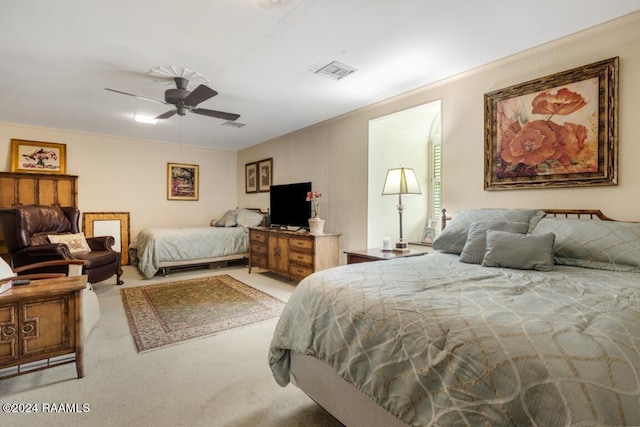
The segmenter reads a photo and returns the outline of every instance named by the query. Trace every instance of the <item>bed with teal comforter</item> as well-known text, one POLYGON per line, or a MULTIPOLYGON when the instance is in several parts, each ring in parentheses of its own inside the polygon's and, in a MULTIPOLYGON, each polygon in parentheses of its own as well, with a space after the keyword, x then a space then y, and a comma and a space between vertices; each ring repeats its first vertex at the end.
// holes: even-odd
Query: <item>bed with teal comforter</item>
POLYGON ((640 425, 640 256, 628 252, 640 248, 640 225, 621 231, 601 222, 602 240, 618 240, 606 250, 590 252, 591 248, 583 243, 571 249, 571 239, 593 239, 593 229, 585 236, 584 224, 536 218, 542 231, 530 230, 527 236, 555 234, 552 270, 498 267, 460 261, 459 251, 385 261, 348 265, 315 273, 300 282, 287 303, 274 332, 268 361, 276 381, 283 387, 290 382, 289 361, 290 351, 312 356, 331 366, 340 376, 406 424, 414 426, 488 425, 499 426, 640 425), (614 268, 589 268, 561 263, 568 253, 573 260, 587 257, 614 268))

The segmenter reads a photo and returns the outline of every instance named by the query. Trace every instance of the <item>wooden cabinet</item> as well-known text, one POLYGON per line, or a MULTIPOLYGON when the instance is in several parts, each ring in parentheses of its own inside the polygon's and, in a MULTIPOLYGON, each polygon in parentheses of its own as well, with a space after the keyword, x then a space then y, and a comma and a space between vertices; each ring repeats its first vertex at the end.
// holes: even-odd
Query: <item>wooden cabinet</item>
POLYGON ((267 269, 270 271, 287 276, 288 274, 288 261, 289 253, 288 236, 281 233, 268 233, 268 242, 267 249, 268 247, 267 269))
MULTIPOLYGON (((34 204, 60 206, 69 206, 78 207, 78 177, 71 175, 22 173, 0 172, 0 208, 4 208, 19 205, 34 204)), ((8 260, 7 249, 0 229, 0 255, 8 260)))
POLYGON ((293 279, 300 280, 314 272, 339 265, 339 245, 340 233, 329 233, 321 235, 314 235, 283 230, 270 229, 262 227, 250 228, 249 235, 250 254, 249 259, 249 273, 253 267, 261 268, 293 279))
POLYGON ((75 362, 78 378, 83 378, 82 347, 82 292, 86 285, 86 275, 34 281, 27 285, 14 287, 10 290, 0 295, 0 372, 0 378, 5 378, 69 363, 75 362), (60 357, 71 353, 73 357, 60 357))

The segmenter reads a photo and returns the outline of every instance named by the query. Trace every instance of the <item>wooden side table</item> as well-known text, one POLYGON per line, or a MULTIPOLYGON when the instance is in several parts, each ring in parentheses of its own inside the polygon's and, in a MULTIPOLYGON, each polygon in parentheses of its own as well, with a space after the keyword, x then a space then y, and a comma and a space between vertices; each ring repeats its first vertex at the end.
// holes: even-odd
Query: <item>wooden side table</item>
POLYGON ((65 364, 75 362, 78 379, 83 377, 82 294, 87 284, 87 275, 38 280, 34 280, 28 285, 16 286, 0 295, 0 378, 6 378, 65 364), (68 357, 60 357, 70 354, 74 356, 68 357))
POLYGON ((426 255, 428 252, 411 249, 408 251, 403 252, 389 251, 384 251, 380 248, 371 248, 352 251, 345 251, 347 258, 347 264, 384 260, 388 260, 397 258, 419 256, 426 255))

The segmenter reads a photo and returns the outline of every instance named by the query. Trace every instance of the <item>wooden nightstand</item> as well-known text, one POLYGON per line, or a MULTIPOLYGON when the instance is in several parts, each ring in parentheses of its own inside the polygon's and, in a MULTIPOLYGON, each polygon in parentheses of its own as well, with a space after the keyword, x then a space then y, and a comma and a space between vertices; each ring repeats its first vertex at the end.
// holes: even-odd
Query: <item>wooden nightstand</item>
POLYGON ((409 257, 426 255, 429 252, 411 249, 405 252, 384 251, 380 248, 371 248, 352 251, 345 251, 347 258, 347 264, 376 261, 383 260, 387 260, 404 257, 409 257))

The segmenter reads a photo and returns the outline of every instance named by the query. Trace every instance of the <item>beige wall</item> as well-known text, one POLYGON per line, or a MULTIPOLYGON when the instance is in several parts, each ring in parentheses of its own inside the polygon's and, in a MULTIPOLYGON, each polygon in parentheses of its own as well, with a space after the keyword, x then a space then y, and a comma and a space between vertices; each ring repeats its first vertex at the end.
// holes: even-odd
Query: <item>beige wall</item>
POLYGON ((79 176, 79 207, 82 212, 130 212, 131 240, 144 228, 154 226, 183 225, 208 225, 212 218, 219 217, 228 209, 234 208, 237 204, 236 153, 192 147, 185 145, 164 143, 62 131, 57 130, 0 123, 0 170, 10 171, 10 139, 19 139, 61 143, 66 144, 67 158, 67 174, 79 176), (199 165, 199 201, 169 201, 166 196, 167 166, 169 162, 193 164, 199 165))
MULTIPOLYGON (((131 211, 132 238, 145 226, 205 224, 231 207, 240 206, 268 208, 268 193, 244 194, 244 164, 266 158, 274 158, 274 183, 278 184, 311 180, 316 190, 324 193, 320 202, 322 215, 327 221, 327 230, 343 232, 342 250, 367 247, 368 161, 368 129, 370 120, 441 98, 443 113, 443 205, 451 212, 463 208, 500 206, 509 207, 599 208, 612 217, 625 220, 640 220, 640 169, 634 164, 640 157, 640 107, 636 101, 640 95, 640 14, 636 13, 574 36, 528 51, 437 84, 428 86, 236 153, 171 144, 78 133, 0 123, 0 169, 10 171, 9 142, 12 138, 66 143, 68 151, 68 173, 80 176, 79 204, 82 211, 131 211), (619 186, 603 187, 484 192, 483 187, 483 93, 614 56, 620 56, 619 186), (166 162, 192 163, 200 165, 200 200, 196 202, 166 201, 166 162)), ((388 221, 398 223, 396 210, 388 221)))
MULTIPOLYGON (((412 91, 406 94, 238 152, 239 205, 268 207, 268 194, 244 194, 244 164, 267 157, 274 157, 274 183, 283 183, 308 180, 313 181, 315 189, 325 194, 321 202, 328 229, 343 232, 342 249, 355 249, 367 246, 367 170, 368 124, 369 120, 434 100, 442 98, 443 118, 443 205, 451 212, 464 208, 487 207, 598 208, 610 216, 623 220, 640 220, 640 170, 635 163, 640 157, 640 107, 637 102, 640 94, 640 12, 572 36, 522 53, 442 82, 412 91), (619 142, 619 185, 614 187, 594 187, 562 189, 516 190, 487 192, 483 190, 483 168, 484 126, 483 99, 484 93, 597 61, 614 57, 620 56, 619 142)), ((398 221, 395 216, 388 221, 398 221)))

